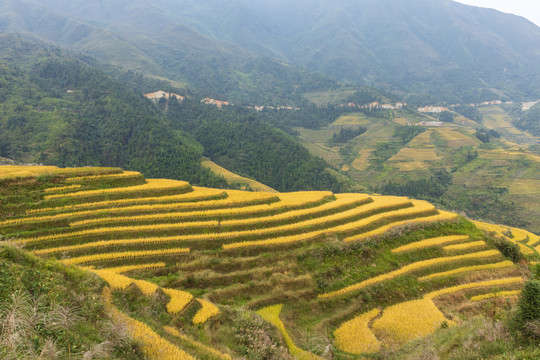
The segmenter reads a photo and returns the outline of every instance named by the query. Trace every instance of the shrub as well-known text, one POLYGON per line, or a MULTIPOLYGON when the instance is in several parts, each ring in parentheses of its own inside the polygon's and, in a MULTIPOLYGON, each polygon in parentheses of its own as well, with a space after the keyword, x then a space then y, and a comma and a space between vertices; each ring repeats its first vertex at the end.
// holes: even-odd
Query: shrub
POLYGON ((501 238, 497 238, 492 240, 492 244, 506 257, 510 259, 515 263, 519 262, 524 258, 520 251, 518 245, 507 240, 501 238))
POLYGON ((540 339, 540 315, 540 281, 536 280, 530 280, 524 285, 518 305, 518 310, 515 316, 515 321, 517 328, 521 331, 528 337, 535 337, 540 339))

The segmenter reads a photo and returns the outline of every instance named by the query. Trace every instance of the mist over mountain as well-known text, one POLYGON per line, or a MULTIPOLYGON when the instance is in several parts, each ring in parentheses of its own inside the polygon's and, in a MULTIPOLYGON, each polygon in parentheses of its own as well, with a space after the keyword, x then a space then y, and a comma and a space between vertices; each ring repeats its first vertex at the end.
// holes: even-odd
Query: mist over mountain
POLYGON ((412 101, 419 98, 424 102, 477 102, 489 99, 519 99, 540 97, 540 28, 523 18, 488 9, 474 7, 447 0, 380 0, 302 0, 293 2, 280 0, 239 0, 224 2, 213 0, 190 1, 180 0, 92 1, 8 0, 0 8, 0 31, 25 33, 88 53, 103 61, 188 84, 213 96, 225 96, 238 101, 284 101, 288 98, 300 99, 303 92, 332 87, 336 84, 325 78, 287 65, 296 66, 331 77, 335 80, 380 87, 406 95, 412 101))
POLYGON ((238 0, 225 3, 213 0, 194 1, 169 1, 159 2, 163 8, 169 7, 175 16, 204 33, 223 40, 232 41, 249 49, 281 58, 295 65, 326 74, 338 80, 369 84, 402 90, 407 93, 425 93, 450 101, 529 96, 538 96, 538 89, 531 85, 539 77, 538 66, 540 59, 540 28, 526 19, 494 10, 468 6, 448 0, 387 0, 377 1, 361 0, 357 1, 343 0, 258 1, 238 0))
POLYGON ((0 6, 0 32, 24 34, 87 54, 103 62, 140 72, 151 76, 173 80, 176 86, 187 86, 205 96, 220 97, 238 103, 254 103, 279 104, 302 101, 303 92, 336 86, 335 82, 323 76, 312 74, 269 57, 262 56, 236 45, 208 38, 169 15, 168 11, 154 6, 148 1, 67 1, 30 0, 26 1, 8 1, 0 6))

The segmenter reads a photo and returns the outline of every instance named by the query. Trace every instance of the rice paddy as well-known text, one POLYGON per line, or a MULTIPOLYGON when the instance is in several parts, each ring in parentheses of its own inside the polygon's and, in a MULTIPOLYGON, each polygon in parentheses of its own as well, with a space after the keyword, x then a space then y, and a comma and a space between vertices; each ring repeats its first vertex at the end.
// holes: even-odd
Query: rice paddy
POLYGON ((516 275, 516 266, 485 240, 490 236, 507 238, 533 258, 540 243, 538 236, 520 229, 476 222, 479 230, 462 231, 465 220, 452 213, 439 210, 428 202, 399 197, 358 194, 336 194, 326 191, 285 193, 253 192, 199 188, 180 181, 147 179, 145 185, 128 185, 118 181, 138 174, 107 170, 81 173, 70 171, 67 177, 42 192, 42 200, 26 210, 26 214, 2 219, 0 229, 14 243, 39 256, 55 258, 64 264, 90 271, 105 281, 111 312, 128 323, 151 359, 236 358, 238 348, 216 350, 210 345, 222 326, 228 326, 230 308, 257 313, 278 332, 294 359, 322 359, 323 350, 312 347, 298 335, 306 324, 314 328, 324 328, 328 337, 341 353, 359 354, 373 353, 429 333, 443 324, 452 325, 454 320, 446 318, 434 299, 463 291, 473 303, 498 296, 514 296, 524 280, 516 275), (136 294, 149 303, 161 301, 164 313, 157 327, 154 319, 146 324, 119 311, 115 305, 125 293, 136 294), (422 294, 404 292, 406 298, 392 298, 381 305, 356 303, 359 297, 386 287, 388 291, 408 278, 421 283, 422 294), (365 244, 373 246, 373 265, 365 264, 361 257, 350 256, 351 269, 326 269, 325 256, 341 256, 365 244), (314 272, 301 261, 306 257, 320 261, 314 272), (98 179, 116 180, 103 189, 94 187, 98 179), (341 273, 326 287, 323 274, 341 273), (353 276, 355 268, 369 269, 367 273, 353 276), (433 231, 430 237, 422 229, 449 229, 433 231), (352 306, 336 306, 340 301, 352 306))

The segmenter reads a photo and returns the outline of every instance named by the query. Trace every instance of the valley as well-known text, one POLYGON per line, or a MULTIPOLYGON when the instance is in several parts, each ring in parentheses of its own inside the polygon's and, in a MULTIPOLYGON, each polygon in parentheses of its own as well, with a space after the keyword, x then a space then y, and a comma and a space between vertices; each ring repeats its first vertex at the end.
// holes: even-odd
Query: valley
POLYGON ((231 2, 174 0, 8 0, 0 3, 0 359, 170 360, 414 360, 540 359, 540 45, 540 27, 522 17, 448 0, 236 0, 231 2))

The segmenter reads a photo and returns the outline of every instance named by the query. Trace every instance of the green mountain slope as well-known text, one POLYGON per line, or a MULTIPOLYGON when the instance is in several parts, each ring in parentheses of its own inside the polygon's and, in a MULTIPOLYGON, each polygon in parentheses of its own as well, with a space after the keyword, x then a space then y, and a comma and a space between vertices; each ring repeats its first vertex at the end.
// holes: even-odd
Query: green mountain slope
POLYGON ((239 46, 210 39, 175 19, 167 12, 152 5, 147 1, 126 1, 102 2, 29 0, 25 1, 9 1, 0 6, 0 31, 23 33, 81 52, 87 53, 101 61, 161 78, 166 78, 188 85, 202 97, 209 96, 243 104, 262 105, 301 103, 303 92, 336 87, 335 82, 319 75, 311 74, 268 57, 258 55, 239 46))
POLYGON ((469 216, 526 228, 536 233, 540 232, 540 192, 540 157, 534 153, 540 140, 515 128, 508 113, 514 106, 483 106, 476 108, 481 120, 477 123, 454 112, 450 117, 454 121, 445 123, 441 126, 421 126, 421 121, 435 121, 437 114, 426 115, 407 109, 386 112, 386 117, 376 117, 369 113, 354 113, 342 115, 329 125, 317 129, 295 128, 298 133, 298 138, 311 153, 322 157, 335 167, 340 169, 359 184, 378 193, 409 196, 429 200, 447 208, 466 212, 469 216), (366 131, 351 139, 347 138, 336 142, 336 135, 346 130, 355 134, 360 128, 366 131), (411 123, 417 126, 404 126, 411 123))
MULTIPOLYGON (((305 189, 328 189, 339 191, 344 187, 327 169, 327 164, 304 149, 290 136, 266 123, 268 117, 237 106, 221 110, 214 106, 201 104, 198 99, 186 99, 182 105, 175 101, 167 105, 168 112, 136 93, 127 86, 107 75, 97 67, 88 64, 62 51, 12 36, 0 36, 0 40, 7 49, 1 69, 0 78, 3 84, 0 93, 3 105, 0 109, 0 156, 19 161, 64 166, 122 166, 128 169, 141 171, 147 176, 190 180, 194 184, 219 187, 227 183, 201 164, 203 153, 219 164, 282 191, 305 189), (21 68, 17 68, 12 64, 20 64, 21 68)), ((155 86, 152 81, 148 82, 134 74, 115 74, 136 89, 155 86)))
POLYGON ((540 74, 538 70, 540 43, 540 28, 525 19, 491 10, 473 7, 446 0, 390 0, 374 1, 364 0, 282 1, 256 1, 240 0, 224 3, 216 0, 190 1, 155 1, 156 6, 167 10, 173 16, 211 36, 238 44, 254 51, 275 56, 298 66, 329 75, 336 79, 378 85, 422 95, 425 101, 444 100, 453 103, 464 101, 469 103, 492 99, 540 97, 540 90, 537 85, 540 74))
POLYGON ((142 171, 150 177, 192 178, 195 183, 219 185, 222 181, 200 165, 203 148, 187 133, 173 129, 154 106, 100 72, 75 59, 67 60, 50 59, 36 65, 30 73, 1 64, 2 94, 0 152, 2 156, 25 162, 52 164, 63 166, 88 166, 92 165, 119 166, 142 171))
POLYGON ((527 111, 521 115, 521 117, 514 122, 518 128, 529 132, 535 136, 540 137, 540 104, 537 104, 527 111))

